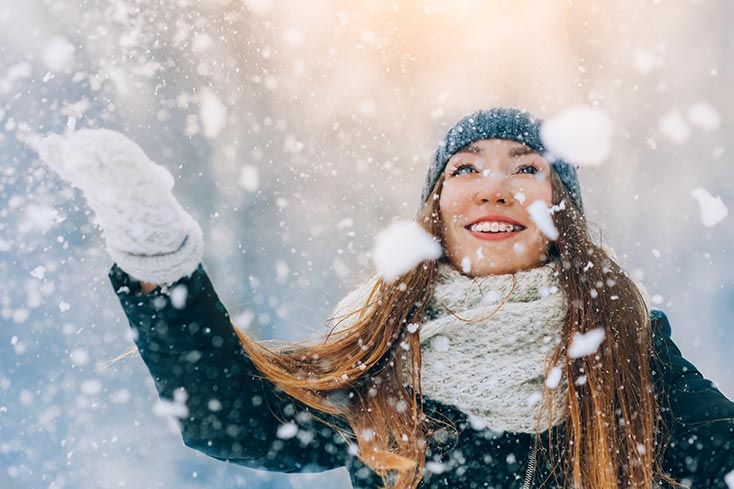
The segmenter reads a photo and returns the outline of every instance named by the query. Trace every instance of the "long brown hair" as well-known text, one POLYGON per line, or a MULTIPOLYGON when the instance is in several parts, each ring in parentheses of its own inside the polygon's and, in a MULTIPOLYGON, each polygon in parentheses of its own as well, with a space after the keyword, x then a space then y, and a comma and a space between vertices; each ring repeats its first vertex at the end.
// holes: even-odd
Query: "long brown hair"
MULTIPOLYGON (((559 345, 548 360, 545 372, 563 358, 569 387, 567 401, 568 413, 565 425, 565 434, 559 445, 561 454, 556 456, 567 484, 583 488, 652 487, 653 481, 663 480, 674 485, 679 485, 663 472, 660 462, 664 448, 661 444, 664 430, 660 410, 653 388, 650 359, 655 356, 649 310, 636 284, 602 246, 603 238, 600 233, 597 246, 591 239, 585 217, 570 201, 567 191, 555 172, 551 172, 551 181, 554 192, 554 203, 565 201, 565 210, 555 213, 554 220, 561 236, 549 248, 550 258, 560 263, 559 279, 567 301, 567 314, 559 345), (596 353, 573 359, 566 353, 576 335, 598 328, 603 328, 605 338, 596 353)), ((551 410, 550 395, 546 388, 545 397, 551 410)))
MULTIPOLYGON (((547 258, 558 263, 559 280, 567 302, 567 313, 559 345, 547 360, 546 376, 552 365, 563 364, 568 381, 567 410, 562 437, 548 442, 549 459, 553 464, 552 476, 570 486, 597 489, 629 487, 651 488, 655 479, 679 485, 660 469, 662 424, 650 374, 650 358, 654 353, 649 312, 638 287, 603 248, 592 241, 584 214, 572 204, 568 192, 555 172, 550 172, 554 205, 566 205, 553 216, 560 237, 550 245, 547 258), (575 336, 602 327, 606 337, 595 354, 572 359, 566 354, 575 336)), ((407 326, 421 323, 433 290, 438 262, 428 259, 391 284, 377 278, 365 303, 348 315, 352 326, 331 334, 321 342, 272 349, 252 339, 235 327, 244 349, 264 377, 288 394, 316 410, 341 418, 352 428, 342 436, 358 446, 358 458, 383 478, 385 485, 402 489, 418 487, 425 467, 426 440, 440 421, 430 419, 423 413, 420 392, 421 355, 420 332, 407 326)), ((439 198, 443 183, 443 175, 415 219, 423 228, 443 242, 439 198)), ((551 391, 544 387, 548 413, 552 410, 551 391)))

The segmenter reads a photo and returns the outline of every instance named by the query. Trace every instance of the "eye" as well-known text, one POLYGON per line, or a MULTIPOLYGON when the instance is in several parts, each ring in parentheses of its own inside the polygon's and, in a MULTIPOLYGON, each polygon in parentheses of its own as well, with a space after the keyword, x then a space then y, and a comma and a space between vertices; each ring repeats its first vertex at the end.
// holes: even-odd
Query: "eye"
POLYGON ((519 167, 517 171, 519 173, 533 174, 537 174, 540 171, 535 164, 531 163, 532 164, 526 164, 519 167))
POLYGON ((462 174, 469 173, 463 170, 470 170, 475 172, 476 170, 472 165, 466 164, 458 164, 456 168, 452 171, 451 175, 454 176, 461 174, 462 174))

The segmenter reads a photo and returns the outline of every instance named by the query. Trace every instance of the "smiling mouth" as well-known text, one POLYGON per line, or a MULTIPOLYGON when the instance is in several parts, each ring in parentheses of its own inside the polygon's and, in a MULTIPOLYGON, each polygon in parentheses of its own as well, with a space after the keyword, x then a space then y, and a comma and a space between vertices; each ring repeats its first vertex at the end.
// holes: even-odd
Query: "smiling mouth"
POLYGON ((465 226, 466 229, 474 233, 479 233, 489 235, 499 235, 503 234, 507 235, 514 234, 523 230, 526 229, 524 226, 507 223, 489 222, 480 222, 465 226))

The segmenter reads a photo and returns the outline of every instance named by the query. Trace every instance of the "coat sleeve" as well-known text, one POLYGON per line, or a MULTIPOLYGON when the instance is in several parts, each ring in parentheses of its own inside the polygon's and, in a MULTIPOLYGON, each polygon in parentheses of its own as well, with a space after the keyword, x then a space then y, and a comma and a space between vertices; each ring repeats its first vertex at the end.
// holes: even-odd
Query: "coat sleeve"
POLYGON ((683 356, 671 338, 671 328, 665 313, 654 309, 651 314, 657 358, 654 375, 661 375, 656 381, 663 417, 665 421, 668 445, 663 454, 663 469, 676 480, 693 488, 728 488, 724 478, 734 470, 734 403, 727 398, 688 361, 683 356))
POLYGON ((160 287, 146 295, 139 295, 140 284, 114 264, 109 273, 109 277, 131 326, 139 352, 155 382, 160 398, 178 418, 183 440, 186 445, 217 459, 232 462, 254 468, 283 472, 316 472, 344 466, 347 453, 347 445, 342 437, 332 426, 347 430, 345 423, 321 413, 317 416, 309 408, 284 394, 262 376, 244 352, 225 308, 219 300, 201 264, 191 276, 182 279, 164 290, 160 287))

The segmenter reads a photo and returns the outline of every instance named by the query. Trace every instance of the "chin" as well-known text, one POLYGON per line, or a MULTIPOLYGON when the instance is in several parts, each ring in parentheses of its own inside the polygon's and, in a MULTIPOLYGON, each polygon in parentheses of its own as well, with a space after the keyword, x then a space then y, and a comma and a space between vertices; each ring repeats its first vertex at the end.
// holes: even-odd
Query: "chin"
POLYGON ((485 267, 481 270, 477 270, 477 276, 492 275, 498 275, 511 274, 531 267, 516 265, 503 265, 501 266, 485 267))
POLYGON ((499 275, 510 274, 521 271, 527 270, 541 266, 547 262, 548 258, 545 254, 535 259, 504 261, 500 261, 493 263, 484 263, 479 267, 472 267, 468 273, 464 272, 460 262, 453 259, 450 262, 452 266, 463 274, 470 277, 478 277, 490 275, 499 275))

